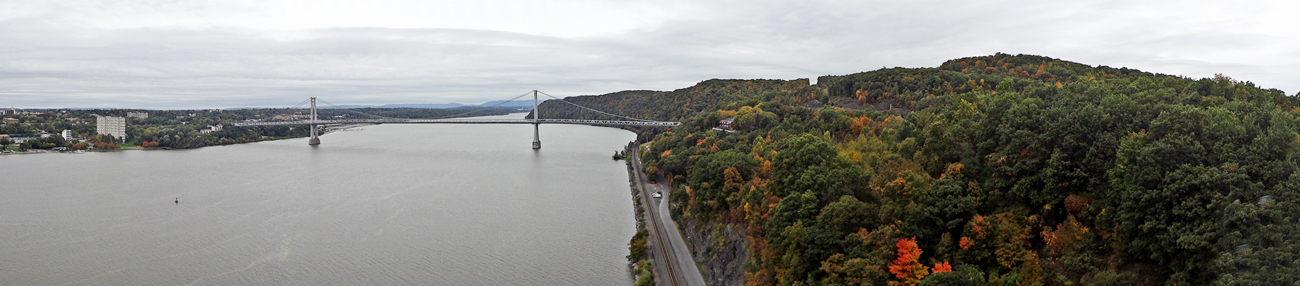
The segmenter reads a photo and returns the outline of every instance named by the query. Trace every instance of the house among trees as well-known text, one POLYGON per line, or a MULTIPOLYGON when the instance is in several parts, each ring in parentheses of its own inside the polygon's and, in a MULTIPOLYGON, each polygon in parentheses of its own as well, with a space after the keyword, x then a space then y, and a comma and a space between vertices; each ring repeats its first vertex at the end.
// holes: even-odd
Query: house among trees
POLYGON ((224 125, 220 124, 214 125, 216 126, 209 125, 208 128, 203 129, 199 130, 199 133, 204 134, 208 134, 212 132, 221 131, 224 125))
POLYGON ((730 117, 719 121, 719 126, 717 126, 721 129, 732 131, 736 130, 735 118, 734 117, 730 117))

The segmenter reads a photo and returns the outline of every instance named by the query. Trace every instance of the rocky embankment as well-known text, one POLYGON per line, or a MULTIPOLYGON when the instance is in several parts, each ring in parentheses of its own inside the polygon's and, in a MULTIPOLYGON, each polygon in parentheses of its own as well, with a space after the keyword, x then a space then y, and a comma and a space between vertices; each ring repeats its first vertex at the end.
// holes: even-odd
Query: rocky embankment
POLYGON ((744 263, 749 257, 750 244, 746 238, 746 229, 741 225, 731 225, 688 218, 679 218, 683 233, 686 237, 686 242, 690 246, 693 257, 704 272, 708 285, 744 285, 744 263))

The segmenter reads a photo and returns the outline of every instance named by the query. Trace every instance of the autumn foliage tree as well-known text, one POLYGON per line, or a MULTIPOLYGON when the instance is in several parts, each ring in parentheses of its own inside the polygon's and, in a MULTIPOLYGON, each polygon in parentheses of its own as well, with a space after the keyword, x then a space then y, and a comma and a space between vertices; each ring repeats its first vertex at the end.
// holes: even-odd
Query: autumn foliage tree
POLYGON ((952 271, 952 267, 949 263, 948 261, 945 261, 941 263, 936 263, 934 267, 932 268, 934 274, 948 272, 952 271))
POLYGON ((904 285, 909 286, 919 284, 924 277, 930 273, 918 260, 923 252, 918 246, 915 237, 902 239, 897 242, 897 258, 890 264, 889 269, 895 276, 898 280, 890 283, 893 285, 904 285))
POLYGON ((744 272, 745 285, 918 285, 1104 285, 1285 284, 1300 276, 1293 249, 1300 249, 1300 210, 1300 170, 1300 98, 1225 77, 1199 80, 1122 68, 1096 67, 1039 56, 999 54, 952 60, 937 68, 893 68, 849 75, 819 77, 815 85, 794 81, 707 81, 690 88, 669 92, 639 91, 572 99, 585 106, 620 114, 683 122, 671 130, 640 131, 639 139, 653 142, 642 155, 648 173, 657 173, 674 184, 670 211, 699 225, 734 225, 752 242, 747 255, 709 250, 709 258, 746 257, 731 272, 744 272), (743 126, 733 133, 714 129, 730 116, 743 126))

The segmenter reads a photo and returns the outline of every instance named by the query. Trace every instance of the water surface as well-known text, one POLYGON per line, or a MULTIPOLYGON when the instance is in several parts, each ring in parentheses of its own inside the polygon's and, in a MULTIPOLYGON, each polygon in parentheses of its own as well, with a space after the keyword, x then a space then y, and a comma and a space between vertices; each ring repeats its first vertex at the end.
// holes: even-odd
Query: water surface
POLYGON ((531 150, 532 126, 526 125, 382 125, 324 135, 320 147, 308 147, 305 138, 175 151, 133 151, 75 154, 0 155, 0 275, 7 285, 227 285, 236 284, 285 285, 364 284, 469 285, 616 285, 628 283, 625 260, 627 239, 634 233, 634 219, 625 166, 609 157, 636 135, 619 129, 569 125, 542 125, 543 150, 531 150))

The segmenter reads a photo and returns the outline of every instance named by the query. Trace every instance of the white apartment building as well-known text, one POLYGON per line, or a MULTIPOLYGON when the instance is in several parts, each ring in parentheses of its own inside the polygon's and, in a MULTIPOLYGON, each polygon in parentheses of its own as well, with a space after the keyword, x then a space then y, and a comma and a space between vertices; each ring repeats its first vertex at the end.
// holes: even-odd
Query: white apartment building
POLYGON ((71 130, 65 130, 67 129, 63 130, 61 136, 67 141, 72 141, 73 139, 73 134, 71 130))
POLYGON ((96 116, 96 129, 98 134, 112 135, 119 140, 125 140, 126 136, 125 130, 126 120, 124 117, 101 116, 96 116))

